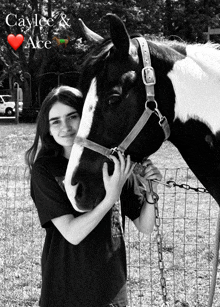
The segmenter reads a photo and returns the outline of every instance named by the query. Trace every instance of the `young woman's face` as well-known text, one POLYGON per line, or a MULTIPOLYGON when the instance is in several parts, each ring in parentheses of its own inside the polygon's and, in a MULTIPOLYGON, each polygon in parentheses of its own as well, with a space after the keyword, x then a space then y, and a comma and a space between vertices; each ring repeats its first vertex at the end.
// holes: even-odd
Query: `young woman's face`
POLYGON ((80 117, 78 113, 75 108, 71 107, 60 102, 56 102, 52 107, 49 113, 49 127, 50 133, 53 137, 56 142, 64 148, 64 154, 65 156, 69 156, 75 137, 78 130, 80 121, 80 117))

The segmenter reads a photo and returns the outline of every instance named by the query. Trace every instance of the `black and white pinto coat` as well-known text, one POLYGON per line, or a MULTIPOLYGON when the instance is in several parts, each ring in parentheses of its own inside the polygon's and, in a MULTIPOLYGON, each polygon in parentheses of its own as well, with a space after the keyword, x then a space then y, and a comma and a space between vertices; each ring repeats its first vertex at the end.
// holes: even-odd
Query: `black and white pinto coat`
MULTIPOLYGON (((187 44, 165 41, 148 41, 152 66, 156 74, 155 96, 160 112, 166 117, 169 123, 171 132, 169 139, 177 148, 190 168, 218 203, 220 205, 220 53, 219 46, 210 43, 204 44, 187 44)), ((111 38, 105 41, 95 33, 94 38, 98 45, 87 59, 85 63, 80 86, 85 100, 81 122, 77 135, 82 138, 89 139, 101 145, 111 148, 117 146, 131 130, 143 112, 146 99, 145 89, 141 77, 142 62, 140 48, 136 39, 129 36, 123 23, 117 16, 109 15, 111 38)), ((75 209, 79 211, 89 211, 104 195, 104 188, 102 178, 102 167, 104 160, 110 164, 107 158, 78 144, 74 143, 67 170, 65 184, 67 193, 75 209), (77 183, 77 189, 72 188, 77 183)), ((155 152, 160 147, 164 140, 164 133, 158 123, 158 118, 155 114, 150 119, 137 137, 127 150, 125 154, 130 154, 133 161, 140 162, 143 158, 155 152)), ((89 33, 90 37, 94 34, 89 33)))

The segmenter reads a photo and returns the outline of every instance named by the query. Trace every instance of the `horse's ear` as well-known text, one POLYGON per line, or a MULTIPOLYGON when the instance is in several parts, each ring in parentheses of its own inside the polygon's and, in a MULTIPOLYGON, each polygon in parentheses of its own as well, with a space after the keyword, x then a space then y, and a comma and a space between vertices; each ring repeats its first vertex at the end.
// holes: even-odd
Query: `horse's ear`
POLYGON ((130 44, 130 38, 125 26, 123 22, 118 16, 114 14, 108 13, 107 16, 109 18, 110 22, 110 28, 111 38, 114 45, 123 55, 127 55, 129 54, 130 44))
POLYGON ((80 27, 82 32, 89 41, 97 43, 101 43, 104 39, 103 37, 94 32, 88 28, 82 20, 82 19, 78 18, 80 19, 78 19, 80 27))

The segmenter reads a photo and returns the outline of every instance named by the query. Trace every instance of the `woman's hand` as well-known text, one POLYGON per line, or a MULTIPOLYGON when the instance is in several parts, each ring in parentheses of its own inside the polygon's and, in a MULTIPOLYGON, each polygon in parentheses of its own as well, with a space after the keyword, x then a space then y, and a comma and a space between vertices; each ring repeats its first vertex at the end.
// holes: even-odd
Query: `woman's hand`
POLYGON ((108 168, 107 163, 104 163, 103 168, 103 176, 104 186, 106 191, 106 195, 105 198, 113 205, 120 197, 121 192, 124 185, 126 181, 131 174, 133 170, 134 166, 131 162, 130 156, 127 156, 127 160, 121 153, 122 152, 118 152, 119 159, 118 159, 114 156, 110 156, 110 157, 114 163, 114 171, 111 177, 108 173, 108 168))
MULTIPOLYGON (((142 184, 145 186, 147 192, 150 192, 150 189, 148 180, 154 180, 161 181, 162 177, 161 173, 160 172, 156 166, 154 165, 150 159, 146 159, 142 164, 145 168, 144 172, 144 176, 137 175, 137 176, 142 184)), ((152 181, 152 188, 155 193, 157 190, 157 188, 158 182, 152 181)))

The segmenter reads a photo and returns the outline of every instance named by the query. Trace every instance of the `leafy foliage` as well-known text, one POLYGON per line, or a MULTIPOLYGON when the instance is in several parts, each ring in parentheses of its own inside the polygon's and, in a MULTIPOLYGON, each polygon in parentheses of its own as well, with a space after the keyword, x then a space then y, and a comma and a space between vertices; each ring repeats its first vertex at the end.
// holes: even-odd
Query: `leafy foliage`
POLYGON ((220 27, 220 0, 129 0, 125 1, 117 0, 108 1, 66 0, 5 0, 0 3, 0 42, 0 66, 2 70, 0 74, 0 83, 10 71, 10 85, 12 89, 14 81, 18 82, 24 91, 24 101, 26 106, 34 104, 39 87, 46 80, 42 76, 52 77, 52 72, 57 80, 59 75, 65 72, 78 71, 83 60, 90 48, 90 44, 83 37, 78 24, 78 18, 82 19, 92 30, 105 37, 109 32, 109 24, 105 15, 110 12, 118 15, 123 19, 130 33, 138 33, 156 36, 163 36, 173 39, 179 38, 189 42, 204 42, 207 38, 203 35, 209 26, 213 28, 220 27), (21 47, 15 52, 7 42, 7 35, 12 34, 23 34, 25 39, 21 47), (56 47, 56 43, 52 39, 55 35, 59 38, 71 37, 67 48, 56 47), (51 48, 35 48, 38 42, 52 41, 51 48), (10 14, 9 19, 11 26, 6 23, 6 17, 10 14), (63 22, 64 13, 67 23, 63 22), (31 36, 32 42, 28 41, 31 36), (41 19, 42 24, 38 24, 41 19))

